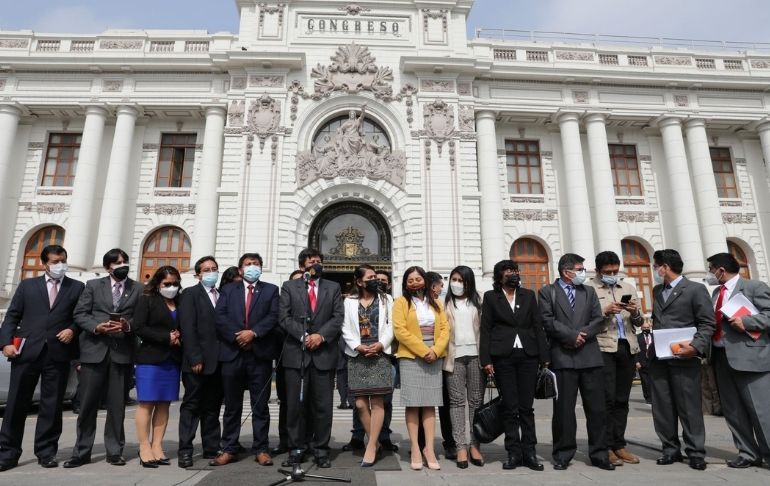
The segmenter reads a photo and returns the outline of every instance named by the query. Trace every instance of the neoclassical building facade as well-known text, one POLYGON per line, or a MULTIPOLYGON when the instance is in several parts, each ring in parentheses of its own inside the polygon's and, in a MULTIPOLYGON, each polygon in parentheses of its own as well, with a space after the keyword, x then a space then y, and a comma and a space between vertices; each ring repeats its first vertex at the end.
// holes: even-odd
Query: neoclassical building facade
POLYGON ((556 261, 565 251, 581 254, 591 263, 597 251, 612 250, 622 256, 625 274, 638 285, 645 310, 651 308, 651 252, 664 247, 678 248, 685 260, 685 275, 703 277, 707 255, 732 251, 750 277, 769 280, 770 190, 766 160, 770 160, 770 54, 705 46, 681 48, 623 43, 622 39, 550 41, 498 32, 468 40, 465 25, 473 0, 359 2, 283 0, 279 3, 235 0, 240 17, 239 32, 111 30, 95 36, 0 31, 0 208, 4 229, 0 234, 0 308, 4 308, 20 280, 40 273, 39 252, 46 243, 63 242, 69 253, 70 275, 84 280, 103 272, 100 256, 111 247, 123 247, 131 257, 133 278, 145 280, 161 265, 174 264, 192 281, 191 262, 212 253, 223 267, 235 264, 241 252, 256 251, 265 257, 264 279, 280 284, 296 266, 296 254, 307 245, 319 246, 326 255, 330 279, 346 280, 355 262, 368 262, 399 275, 413 263, 446 274, 459 263, 472 267, 482 285, 488 285, 494 262, 511 256, 521 263, 527 285, 534 287, 556 277, 556 261))

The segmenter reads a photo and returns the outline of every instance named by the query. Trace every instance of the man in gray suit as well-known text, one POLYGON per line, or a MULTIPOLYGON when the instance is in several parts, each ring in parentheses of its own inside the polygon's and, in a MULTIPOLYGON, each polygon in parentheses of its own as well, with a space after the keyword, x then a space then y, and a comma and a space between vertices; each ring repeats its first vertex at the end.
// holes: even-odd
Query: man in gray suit
POLYGON ((567 252, 558 262, 559 278, 552 284, 543 286, 539 292, 539 301, 545 329, 551 344, 551 367, 556 375, 559 392, 558 398, 554 400, 552 425, 553 443, 552 456, 555 470, 566 470, 576 451, 576 431, 577 425, 575 411, 578 390, 581 396, 586 419, 589 444, 589 454, 592 465, 607 470, 614 470, 615 466, 609 462, 606 433, 606 411, 604 391, 604 361, 596 337, 603 328, 604 318, 596 291, 591 287, 584 285, 586 274, 583 257, 567 252))
POLYGON ((745 279, 739 276, 740 267, 735 257, 728 253, 718 253, 708 258, 709 270, 707 281, 710 285, 718 285, 711 296, 715 306, 716 329, 712 341, 712 361, 715 371, 722 409, 727 423, 739 452, 739 456, 726 464, 732 468, 744 468, 762 465, 762 460, 770 464, 770 394, 770 291, 770 287, 763 282, 745 279), (730 299, 742 293, 759 311, 757 315, 727 318, 720 310, 730 299))
POLYGON ((285 281, 281 289, 279 309, 279 323, 286 335, 282 358, 285 380, 287 404, 287 415, 290 455, 287 465, 301 462, 303 450, 308 446, 312 448, 318 467, 330 468, 329 450, 333 413, 332 409, 334 380, 339 352, 338 342, 344 317, 344 308, 339 285, 335 282, 322 279, 322 265, 323 257, 318 250, 310 248, 302 251, 298 257, 299 267, 304 270, 303 279, 285 281), (312 439, 310 444, 306 444, 306 427, 312 427, 312 439), (309 414, 306 418, 306 401, 309 401, 309 414))
POLYGON ((107 463, 119 466, 127 464, 122 455, 125 442, 124 426, 126 382, 130 379, 133 361, 134 337, 131 327, 135 305, 142 290, 140 284, 128 278, 128 256, 122 249, 112 249, 103 256, 103 266, 110 275, 88 281, 74 312, 75 323, 81 330, 79 338, 81 370, 79 376, 78 395, 81 401, 80 410, 77 422, 77 439, 70 459, 64 463, 64 468, 73 468, 89 463, 96 432, 96 422, 100 403, 104 397, 107 410, 104 437, 107 463))
POLYGON ((670 248, 654 252, 653 276, 658 284, 653 289, 653 330, 695 327, 696 332, 691 342, 684 344, 673 359, 662 360, 657 358, 654 347, 650 350, 650 369, 653 421, 656 432, 662 443, 662 456, 657 459, 657 465, 667 465, 682 461, 677 421, 681 421, 683 439, 690 467, 696 470, 705 470, 705 427, 701 407, 701 371, 700 358, 707 354, 715 325, 713 308, 707 291, 704 285, 690 281, 682 276, 683 262, 678 252, 670 248))

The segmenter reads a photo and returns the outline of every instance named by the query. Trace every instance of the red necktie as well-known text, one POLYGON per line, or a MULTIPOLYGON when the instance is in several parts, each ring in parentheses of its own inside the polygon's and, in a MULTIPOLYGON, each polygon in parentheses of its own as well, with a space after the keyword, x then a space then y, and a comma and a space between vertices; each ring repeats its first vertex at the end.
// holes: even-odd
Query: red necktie
POLYGON ((245 313, 244 326, 244 330, 249 328, 248 320, 249 322, 249 312, 251 308, 254 290, 254 285, 248 285, 247 289, 249 292, 246 299, 245 313))
POLYGON ((723 304, 724 297, 726 293, 726 289, 725 285, 720 285, 720 291, 719 296, 716 303, 715 310, 715 314, 716 328, 715 332, 712 337, 713 341, 717 342, 722 339, 722 317, 721 308, 723 304))
POLYGON ((308 297, 310 305, 311 311, 315 312, 317 304, 316 287, 316 281, 312 279, 308 281, 309 288, 308 297))

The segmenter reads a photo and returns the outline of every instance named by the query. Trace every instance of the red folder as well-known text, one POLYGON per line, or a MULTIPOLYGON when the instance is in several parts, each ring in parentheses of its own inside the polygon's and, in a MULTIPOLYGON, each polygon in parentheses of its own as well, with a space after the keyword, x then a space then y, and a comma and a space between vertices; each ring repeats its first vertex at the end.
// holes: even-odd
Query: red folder
POLYGON ((26 341, 26 338, 20 337, 16 336, 18 337, 13 337, 12 342, 17 351, 17 354, 21 354, 23 348, 26 341))
MULTIPOLYGON (((752 315, 751 310, 745 307, 746 306, 741 306, 733 316, 734 317, 743 317, 752 315)), ((747 329, 746 333, 755 340, 755 341, 759 339, 762 333, 761 331, 748 331, 747 329)))

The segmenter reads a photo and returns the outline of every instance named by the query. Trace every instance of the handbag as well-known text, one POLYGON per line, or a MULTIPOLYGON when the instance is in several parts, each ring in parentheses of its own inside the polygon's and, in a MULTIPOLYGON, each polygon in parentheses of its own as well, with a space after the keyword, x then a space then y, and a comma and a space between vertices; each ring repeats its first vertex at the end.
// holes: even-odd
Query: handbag
POLYGON ((538 371, 535 392, 535 399, 543 399, 558 398, 558 390, 556 376, 549 368, 542 368, 538 371))
POLYGON ((490 400, 483 404, 475 411, 473 419, 473 432, 476 439, 482 443, 491 443, 504 433, 504 429, 502 413, 502 400, 500 396, 492 398, 492 393, 490 388, 489 392, 490 400))

